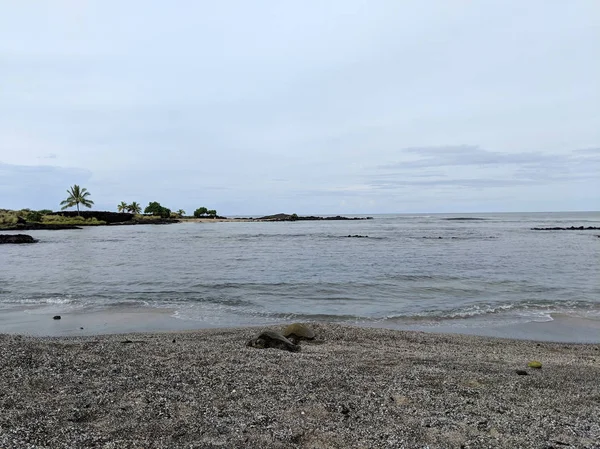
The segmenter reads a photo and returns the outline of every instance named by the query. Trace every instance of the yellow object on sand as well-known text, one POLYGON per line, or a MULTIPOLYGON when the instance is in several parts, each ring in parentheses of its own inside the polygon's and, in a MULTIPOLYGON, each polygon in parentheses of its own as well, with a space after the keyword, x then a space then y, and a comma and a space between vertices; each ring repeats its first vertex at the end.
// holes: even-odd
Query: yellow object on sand
POLYGON ((542 363, 538 361, 532 361, 528 363, 528 367, 532 368, 541 369, 542 367, 542 363))

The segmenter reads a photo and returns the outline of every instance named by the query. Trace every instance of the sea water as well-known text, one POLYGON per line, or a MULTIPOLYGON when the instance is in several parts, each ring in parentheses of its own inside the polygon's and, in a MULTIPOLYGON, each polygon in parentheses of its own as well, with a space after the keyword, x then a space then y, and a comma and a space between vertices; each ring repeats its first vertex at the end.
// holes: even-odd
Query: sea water
POLYGON ((556 314, 600 320, 600 231, 532 231, 532 227, 600 226, 600 212, 532 213, 433 215, 376 215, 370 220, 334 221, 186 223, 166 225, 108 226, 56 231, 28 231, 39 243, 28 245, 0 245, 0 314, 20 310, 38 314, 127 310, 132 308, 165 309, 173 316, 201 327, 255 325, 296 321, 321 321, 401 328, 406 326, 472 328, 550 320, 556 314))

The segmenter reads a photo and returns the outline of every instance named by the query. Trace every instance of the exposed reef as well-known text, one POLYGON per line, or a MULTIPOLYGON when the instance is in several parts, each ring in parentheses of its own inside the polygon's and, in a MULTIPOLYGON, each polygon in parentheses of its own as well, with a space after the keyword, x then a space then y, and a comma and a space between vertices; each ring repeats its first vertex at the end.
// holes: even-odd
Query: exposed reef
POLYGON ((270 215, 261 217, 256 220, 263 221, 328 221, 351 220, 366 220, 374 218, 372 217, 347 217, 336 215, 338 216, 328 216, 324 217, 316 216, 299 216, 295 214, 291 214, 279 213, 281 214, 270 215))
POLYGON ((0 244, 22 244, 35 243, 39 240, 34 239, 32 236, 24 234, 0 234, 0 244))
POLYGON ((582 226, 578 227, 573 226, 569 227, 537 227, 531 228, 531 230, 540 231, 549 231, 568 230, 600 230, 600 227, 596 227, 590 226, 586 227, 582 226))

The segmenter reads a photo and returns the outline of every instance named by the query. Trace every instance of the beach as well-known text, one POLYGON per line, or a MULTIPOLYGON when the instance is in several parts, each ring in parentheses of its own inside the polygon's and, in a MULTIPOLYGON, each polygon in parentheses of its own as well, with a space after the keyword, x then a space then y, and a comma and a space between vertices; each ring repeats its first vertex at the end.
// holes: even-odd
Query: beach
POLYGON ((600 346, 596 344, 570 344, 355 327, 347 325, 313 324, 318 340, 303 343, 300 353, 245 347, 246 341, 265 328, 280 330, 281 326, 62 337, 40 337, 0 334, 0 447, 5 448, 180 448, 238 447, 243 448, 412 448, 483 447, 516 448, 600 448, 600 346), (531 360, 542 361, 542 369, 527 368, 531 360))

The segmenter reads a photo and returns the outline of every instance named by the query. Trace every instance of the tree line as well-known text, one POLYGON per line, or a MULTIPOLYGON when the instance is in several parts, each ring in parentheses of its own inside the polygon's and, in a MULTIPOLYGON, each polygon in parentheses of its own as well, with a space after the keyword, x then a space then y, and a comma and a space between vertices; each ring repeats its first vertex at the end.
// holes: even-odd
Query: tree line
MULTIPOLYGON (((81 205, 90 209, 94 203, 90 198, 91 193, 85 188, 82 188, 78 185, 74 185, 67 190, 68 197, 60 203, 62 210, 75 206, 79 215, 81 205)), ((163 206, 158 202, 150 202, 144 210, 144 214, 148 214, 165 218, 171 217, 172 211, 168 208, 163 206)), ((140 214, 142 210, 141 205, 135 201, 129 204, 123 201, 117 205, 118 212, 126 212, 134 214, 140 214)), ((217 211, 213 209, 208 209, 205 207, 200 207, 194 211, 194 217, 198 218, 207 217, 213 218, 217 216, 217 211)), ((177 217, 182 217, 187 214, 182 208, 175 212, 177 217)))

